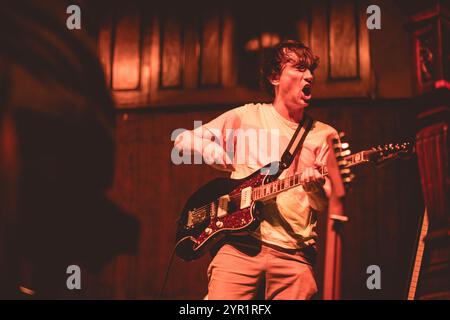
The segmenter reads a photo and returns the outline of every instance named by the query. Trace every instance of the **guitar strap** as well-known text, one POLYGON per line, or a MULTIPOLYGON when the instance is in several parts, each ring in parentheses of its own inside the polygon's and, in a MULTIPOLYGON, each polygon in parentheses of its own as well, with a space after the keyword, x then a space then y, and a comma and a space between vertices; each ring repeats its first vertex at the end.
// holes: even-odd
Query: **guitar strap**
POLYGON ((290 141, 283 154, 282 155, 278 171, 274 178, 276 179, 282 172, 290 166, 295 156, 300 153, 307 135, 311 129, 313 124, 313 120, 310 116, 305 113, 303 118, 301 122, 297 128, 290 141), (302 132, 302 134, 299 133, 302 132))

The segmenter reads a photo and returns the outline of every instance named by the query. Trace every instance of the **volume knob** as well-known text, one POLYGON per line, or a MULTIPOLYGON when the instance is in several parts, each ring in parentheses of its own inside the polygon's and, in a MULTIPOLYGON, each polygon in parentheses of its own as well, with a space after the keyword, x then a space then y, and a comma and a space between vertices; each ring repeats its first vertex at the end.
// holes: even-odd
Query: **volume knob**
POLYGON ((217 220, 216 225, 218 228, 222 228, 223 226, 223 222, 222 221, 218 221, 217 220))

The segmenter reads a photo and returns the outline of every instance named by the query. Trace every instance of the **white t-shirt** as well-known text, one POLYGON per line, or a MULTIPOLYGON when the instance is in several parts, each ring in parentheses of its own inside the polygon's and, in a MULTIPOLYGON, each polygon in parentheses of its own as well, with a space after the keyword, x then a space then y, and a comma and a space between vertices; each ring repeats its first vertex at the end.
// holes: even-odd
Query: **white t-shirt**
MULTIPOLYGON (((275 161, 279 161, 298 125, 282 117, 271 104, 248 104, 228 111, 196 130, 209 137, 213 135, 218 147, 226 151, 234 150, 234 152, 228 152, 229 160, 229 165, 213 165, 221 169, 231 171, 231 178, 238 179, 244 178, 269 163, 275 161)), ((296 249, 315 244, 316 234, 317 212, 310 205, 308 196, 301 186, 279 193, 276 198, 266 201, 262 210, 262 220, 259 228, 251 234, 267 243, 290 249, 296 249)), ((290 167, 282 173, 281 178, 301 172, 305 167, 316 167, 325 165, 329 150, 326 139, 329 134, 336 134, 336 130, 330 126, 315 120, 312 127, 304 142, 301 154, 295 157, 290 167)), ((217 157, 212 148, 205 148, 203 152, 203 158, 210 159, 217 157)))

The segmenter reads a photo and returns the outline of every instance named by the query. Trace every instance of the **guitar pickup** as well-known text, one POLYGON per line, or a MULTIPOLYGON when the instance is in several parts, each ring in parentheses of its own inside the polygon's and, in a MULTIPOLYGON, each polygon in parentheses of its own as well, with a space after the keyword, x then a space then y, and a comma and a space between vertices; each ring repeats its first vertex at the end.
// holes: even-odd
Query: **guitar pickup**
POLYGON ((243 189, 242 188, 241 194, 240 209, 242 209, 246 208, 250 206, 252 201, 252 189, 251 187, 247 187, 243 189))
POLYGON ((228 203, 230 202, 230 198, 229 195, 225 195, 225 196, 220 197, 218 201, 218 206, 217 217, 220 218, 228 214, 228 203))
POLYGON ((195 209, 191 210, 188 213, 186 227, 188 228, 192 228, 194 225, 194 217, 193 217, 195 214, 195 209))

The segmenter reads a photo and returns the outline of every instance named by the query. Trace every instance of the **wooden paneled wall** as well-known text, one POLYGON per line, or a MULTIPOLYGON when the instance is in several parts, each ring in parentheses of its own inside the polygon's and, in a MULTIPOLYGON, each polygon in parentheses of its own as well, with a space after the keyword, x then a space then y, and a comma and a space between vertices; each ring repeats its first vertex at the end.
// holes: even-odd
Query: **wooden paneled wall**
POLYGON ((286 5, 297 9, 287 13, 279 8, 259 6, 252 2, 238 6, 222 4, 195 6, 182 5, 175 11, 160 7, 153 7, 137 1, 114 6, 105 15, 99 38, 99 51, 111 90, 119 108, 154 108, 159 106, 221 104, 241 103, 246 101, 269 100, 269 96, 257 89, 257 75, 264 48, 286 38, 299 39, 311 46, 321 62, 317 73, 315 95, 320 98, 370 96, 370 62, 368 32, 365 26, 365 9, 352 0, 345 0, 338 3, 322 0, 318 1, 289 1, 286 5))
MULTIPOLYGON (((354 152, 379 143, 387 143, 415 136, 414 123, 415 110, 410 107, 407 99, 384 101, 353 98, 372 95, 368 32, 365 26, 365 8, 357 1, 345 0, 338 3, 322 0, 289 2, 293 9, 287 12, 280 7, 266 7, 242 3, 237 7, 223 5, 214 11, 178 6, 175 14, 161 8, 130 1, 107 13, 99 39, 99 51, 111 90, 120 111, 117 116, 117 157, 115 185, 111 193, 113 199, 142 222, 139 253, 134 257, 119 256, 101 274, 90 277, 88 287, 91 296, 135 299, 157 298, 174 241, 175 222, 188 196, 201 185, 222 174, 206 166, 194 165, 175 166, 169 159, 172 146, 171 135, 176 128, 192 128, 194 120, 208 121, 231 107, 246 102, 257 102, 270 99, 249 82, 259 62, 261 51, 245 51, 246 44, 256 39, 257 49, 279 37, 299 38, 311 46, 322 61, 316 73, 315 98, 327 98, 310 110, 313 116, 347 133, 354 152)), ((343 298, 350 299, 403 298, 418 220, 423 208, 416 159, 412 159, 380 168, 364 167, 356 168, 357 179, 347 200, 350 222, 344 227, 343 298), (372 264, 379 265, 382 272, 382 290, 368 290, 366 286, 366 268, 372 264)), ((175 258, 164 297, 176 299, 201 299, 206 293, 208 256, 188 264, 175 258)), ((317 274, 320 288, 322 281, 323 251, 320 252, 317 274)), ((325 226, 323 218, 319 234, 324 235, 325 226)))
POLYGON ((176 11, 160 8, 153 8, 138 2, 124 8, 120 5, 106 14, 99 38, 99 53, 104 66, 109 84, 118 106, 122 108, 146 108, 151 106, 184 105, 200 101, 215 103, 222 101, 230 92, 228 88, 236 87, 233 46, 233 21, 228 10, 224 8, 211 8, 203 9, 184 6, 176 11))
MULTIPOLYGON (((211 179, 224 174, 204 165, 175 165, 169 160, 173 143, 170 138, 173 131, 178 128, 192 128, 194 120, 208 121, 223 112, 222 108, 217 110, 199 111, 185 111, 121 114, 117 116, 117 159, 115 185, 111 195, 122 207, 138 218, 141 224, 141 234, 139 250, 136 256, 123 256, 116 258, 100 275, 91 277, 88 287, 91 296, 130 299, 157 299, 174 242, 175 222, 184 203, 192 192, 211 179)), ((414 246, 415 234, 423 207, 416 158, 408 160, 394 162, 383 167, 359 167, 354 171, 357 177, 347 200, 347 214, 350 220, 345 226, 343 247, 343 299, 403 299, 414 246), (380 266, 382 274, 382 290, 368 290, 366 286, 366 268, 373 264, 380 266)), ((413 119, 416 112, 404 103, 391 101, 375 105, 369 101, 354 102, 348 106, 336 101, 309 110, 313 116, 346 132, 353 151, 357 151, 376 144, 402 140, 414 136, 413 119)), ((165 297, 173 299, 200 299, 206 294, 207 284, 206 269, 210 258, 206 256, 198 261, 187 263, 175 258, 168 280, 165 297)), ((324 220, 322 216, 319 220, 319 261, 316 272, 320 288, 322 283, 324 220)))

